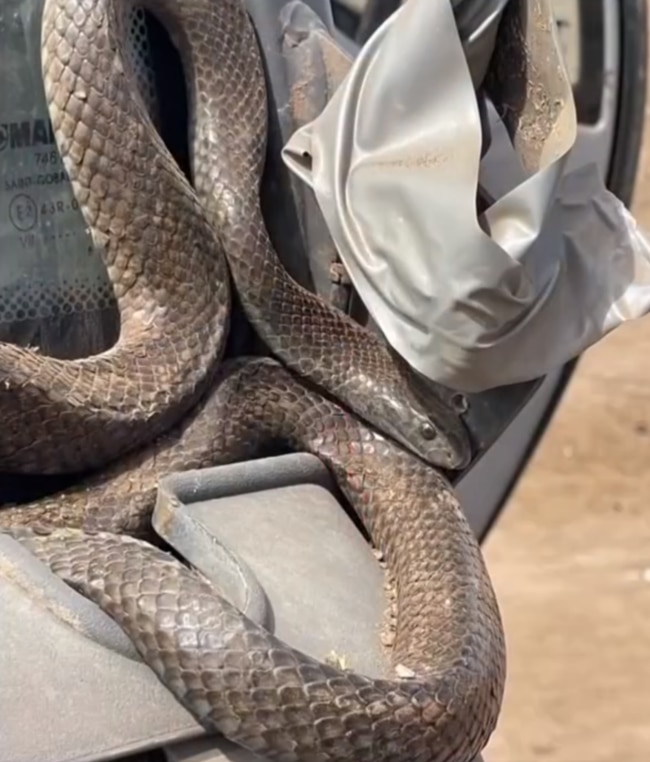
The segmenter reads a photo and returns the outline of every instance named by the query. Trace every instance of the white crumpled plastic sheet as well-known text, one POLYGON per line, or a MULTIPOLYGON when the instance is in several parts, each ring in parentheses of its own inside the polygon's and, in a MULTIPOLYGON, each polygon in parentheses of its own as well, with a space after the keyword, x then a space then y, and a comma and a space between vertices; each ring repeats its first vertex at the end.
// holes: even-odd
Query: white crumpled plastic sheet
MULTIPOLYGON (((289 168, 311 186, 353 284, 388 342, 421 374, 455 389, 472 392, 537 378, 573 358, 623 322, 644 315, 650 308, 650 244, 624 206, 606 189, 594 165, 565 174, 566 160, 576 138, 576 116, 571 89, 558 47, 549 0, 510 0, 502 20, 485 87, 504 123, 496 120, 493 141, 499 141, 500 162, 481 161, 481 124, 467 52, 472 46, 461 40, 450 0, 409 0, 370 38, 320 117, 293 134, 282 154, 289 168), (478 181, 497 200, 480 216, 476 211, 478 181), (503 189, 505 177, 519 178, 503 189)), ((498 20, 504 2, 496 1, 494 14, 484 24, 498 20)))

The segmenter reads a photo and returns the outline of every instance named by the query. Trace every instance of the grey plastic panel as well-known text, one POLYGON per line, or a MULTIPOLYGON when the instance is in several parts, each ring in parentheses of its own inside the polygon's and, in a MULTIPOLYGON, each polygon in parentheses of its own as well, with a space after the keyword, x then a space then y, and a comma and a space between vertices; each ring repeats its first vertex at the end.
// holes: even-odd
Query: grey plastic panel
MULTIPOLYGON (((300 453, 168 477, 153 522, 168 539, 179 538, 190 561, 218 576, 218 566, 205 566, 206 539, 235 551, 231 558, 241 558, 263 589, 270 606, 272 630, 294 646, 321 660, 334 653, 354 668, 373 676, 386 675, 379 636, 385 610, 382 570, 360 532, 325 485, 330 481, 319 460, 300 453), (243 494, 235 494, 237 484, 245 486, 243 494)), ((134 654, 126 638, 110 619, 58 580, 10 538, 0 535, 0 600, 5 613, 0 619, 0 740, 2 762, 81 762, 103 760, 201 735, 202 731, 134 654)), ((231 759, 232 746, 217 738, 209 740, 213 758, 231 759)), ((239 751, 236 758, 243 761, 256 759, 239 751)), ((238 594, 230 587, 231 598, 238 594)))
POLYGON ((0 535, 0 597, 2 614, 0 620, 0 758, 6 762, 82 762, 99 759, 106 760, 201 732, 192 718, 134 655, 131 646, 116 625, 87 601, 74 593, 8 537, 0 535))
POLYGON ((201 738, 165 747, 164 754, 167 762, 227 762, 252 762, 263 759, 223 739, 217 748, 210 738, 201 738))
MULTIPOLYGON (((165 757, 168 762, 223 762, 227 759, 231 762, 251 762, 262 758, 251 755, 232 744, 224 743, 223 748, 216 750, 209 739, 198 739, 165 748, 165 757)), ((478 757, 472 762, 484 762, 482 757, 478 757)))
MULTIPOLYGON (((283 456, 210 469, 198 473, 219 499, 210 499, 205 491, 199 492, 193 502, 179 502, 174 516, 164 498, 158 501, 153 524, 191 563, 201 566, 206 559, 201 547, 188 540, 181 549, 175 539, 174 528, 187 514, 217 541, 235 553, 259 580, 269 601, 276 634, 288 643, 319 660, 326 659, 332 650, 345 658, 351 667, 378 678, 384 674, 379 635, 385 608, 383 592, 383 574, 367 543, 330 491, 317 483, 323 467, 317 458, 303 454, 283 456), (249 470, 247 482, 253 487, 235 495, 227 488, 232 482, 229 471, 241 472, 242 465, 249 470), (295 464, 295 477, 292 484, 286 485, 286 470, 295 464), (280 475, 281 486, 273 486, 276 474, 280 475), (222 490, 220 480, 226 484, 226 495, 222 490)), ((177 495, 190 499, 188 492, 176 491, 177 495)), ((167 489, 174 483, 167 479, 167 489)))

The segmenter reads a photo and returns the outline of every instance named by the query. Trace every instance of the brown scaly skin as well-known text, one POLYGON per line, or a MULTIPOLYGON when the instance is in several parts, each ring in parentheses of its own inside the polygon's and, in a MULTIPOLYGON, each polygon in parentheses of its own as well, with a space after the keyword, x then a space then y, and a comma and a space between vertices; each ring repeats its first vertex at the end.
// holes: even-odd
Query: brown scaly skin
MULTIPOLYGON (((281 760, 468 762, 486 744, 500 710, 505 670, 503 635, 497 604, 478 547, 449 485, 438 473, 270 360, 234 363, 217 370, 229 305, 218 245, 210 243, 210 256, 200 257, 205 224, 199 204, 164 154, 131 152, 134 138, 160 144, 121 70, 126 5, 103 0, 46 0, 43 33, 45 82, 58 142, 87 221, 102 244, 122 313, 123 333, 119 347, 103 356, 65 366, 21 349, 0 347, 0 409, 13 439, 0 438, 0 467, 26 471, 62 471, 96 466, 131 449, 132 453, 78 487, 39 503, 0 512, 0 523, 70 584, 98 603, 125 628, 152 669, 201 722, 253 750, 281 760), (253 457, 262 447, 279 442, 317 454, 328 466, 384 556, 397 587, 398 616, 394 659, 413 673, 413 679, 373 680, 316 663, 245 619, 200 577, 155 549, 123 535, 146 533, 157 479, 162 473, 253 457), (189 220, 180 241, 197 254, 198 278, 186 253, 170 255, 166 243, 177 207, 189 220), (146 243, 133 259, 128 248, 141 239, 146 243), (159 437, 144 450, 134 449, 154 434, 159 437), (137 214, 125 221, 127 207, 137 214)), ((181 51, 189 87, 195 186, 219 233, 245 312, 276 357, 427 461, 449 468, 464 466, 469 458, 467 435, 455 415, 440 405, 431 428, 423 406, 410 392, 402 369, 375 338, 288 279, 272 251, 260 216, 257 197, 266 129, 266 103, 258 53, 250 24, 238 0, 147 0, 145 6, 161 18, 181 51), (211 93, 215 67, 219 89, 211 93)))
POLYGON ((462 468, 470 461, 470 440, 457 414, 432 397, 425 405, 411 388, 406 373, 375 336, 295 283, 282 268, 272 248, 260 213, 258 193, 266 142, 267 119, 265 86, 255 34, 239 0, 147 0, 143 5, 161 19, 181 53, 189 93, 190 135, 195 194, 172 160, 135 93, 135 79, 121 50, 129 5, 108 0, 46 0, 43 19, 42 52, 45 89, 57 142, 77 199, 96 242, 104 246, 104 258, 121 312, 121 334, 117 346, 102 355, 72 362, 53 359, 14 345, 0 344, 0 469, 8 472, 65 474, 99 467, 152 439, 182 418, 209 385, 221 355, 230 309, 228 282, 221 241, 246 315, 273 354, 368 421, 431 463, 447 468, 462 468))
POLYGON ((505 675, 504 639, 499 611, 478 544, 447 481, 433 469, 312 390, 270 359, 234 362, 223 367, 213 391, 180 427, 160 438, 152 447, 82 486, 43 502, 0 511, 0 526, 15 536, 65 580, 99 605, 120 623, 157 675, 206 727, 251 749, 281 760, 469 762, 485 745, 495 725, 501 704, 505 675), (156 480, 167 471, 254 457, 268 441, 315 453, 327 464, 377 546, 383 552, 397 588, 397 627, 393 662, 413 671, 413 679, 375 680, 315 662, 247 620, 200 577, 157 549, 115 532, 145 532, 153 505, 156 480), (44 534, 18 524, 49 524, 44 534), (70 523, 84 529, 50 529, 70 523), (179 612, 183 612, 183 629, 176 628, 179 612), (87 535, 83 530, 112 532, 87 535))

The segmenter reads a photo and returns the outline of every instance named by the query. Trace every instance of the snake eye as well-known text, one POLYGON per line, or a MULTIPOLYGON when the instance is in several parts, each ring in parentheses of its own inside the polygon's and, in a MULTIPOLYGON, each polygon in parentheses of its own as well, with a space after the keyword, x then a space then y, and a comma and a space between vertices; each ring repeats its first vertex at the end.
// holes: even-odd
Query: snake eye
POLYGON ((435 439, 437 435, 437 432, 434 426, 430 422, 426 422, 421 425, 421 429, 420 429, 422 437, 427 441, 431 441, 435 439))

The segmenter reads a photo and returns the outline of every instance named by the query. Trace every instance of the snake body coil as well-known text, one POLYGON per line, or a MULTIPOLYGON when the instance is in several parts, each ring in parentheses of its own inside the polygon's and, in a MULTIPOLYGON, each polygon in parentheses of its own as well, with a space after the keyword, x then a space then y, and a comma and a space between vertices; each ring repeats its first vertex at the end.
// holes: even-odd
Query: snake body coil
POLYGON ((212 393, 181 425, 160 438, 151 448, 133 455, 122 466, 41 504, 20 506, 0 512, 0 523, 72 586, 96 602, 124 628, 143 658, 201 723, 254 751, 282 760, 356 762, 470 762, 490 737, 500 709, 505 675, 504 644, 499 612, 479 548, 449 485, 437 472, 304 385, 274 361, 261 359, 224 365, 212 393), (255 457, 270 440, 317 454, 327 465, 383 555, 397 586, 398 613, 393 662, 412 671, 413 679, 377 680, 332 668, 298 652, 246 618, 218 595, 208 582, 162 552, 116 532, 146 533, 159 476, 172 470, 255 457), (18 527, 35 522, 69 526, 44 533, 18 527))
POLYGON ((230 304, 224 248, 240 300, 251 323, 277 357, 430 462, 449 468, 461 468, 469 462, 469 440, 456 414, 432 398, 425 407, 410 388, 402 368, 374 336, 294 282, 280 264, 272 248, 259 208, 259 188, 266 146, 267 112, 265 83, 255 35, 240 0, 146 0, 142 5, 163 21, 179 51, 187 83, 194 193, 154 128, 122 44, 126 37, 130 4, 116 0, 46 0, 42 28, 42 61, 45 90, 58 147, 84 217, 96 243, 100 245, 120 309, 121 335, 115 347, 101 355, 77 361, 59 361, 13 345, 0 343, 0 410, 6 435, 0 438, 0 468, 6 471, 37 473, 76 472, 100 466, 157 435, 183 415, 211 382, 227 332, 230 304))
POLYGON ((194 192, 177 168, 152 125, 120 45, 126 34, 128 4, 112 0, 46 0, 42 32, 44 81, 57 141, 88 225, 104 253, 121 311, 123 333, 115 349, 87 361, 61 362, 9 345, 0 345, 0 407, 6 423, 0 439, 0 464, 7 470, 34 472, 71 471, 116 462, 64 494, 0 512, 0 528, 14 535, 65 580, 115 618, 133 640, 144 660, 204 725, 253 750, 284 761, 317 762, 469 762, 487 742, 500 710, 505 670, 503 634, 499 612, 479 548, 448 483, 424 461, 451 468, 463 466, 470 457, 466 435, 455 415, 440 404, 431 409, 432 423, 388 351, 362 328, 295 284, 278 263, 262 221, 258 197, 266 134, 266 95, 255 35, 239 0, 146 0, 180 51, 188 85, 194 192), (123 533, 146 535, 158 478, 164 473, 249 458, 277 441, 323 458, 386 560, 397 585, 397 630, 393 659, 413 677, 380 681, 318 663, 247 620, 200 576, 154 548, 123 533), (247 317, 277 358, 219 364, 231 304, 221 245, 247 317), (333 402, 337 399, 383 434, 333 402), (327 399, 299 376, 328 393, 327 399))

